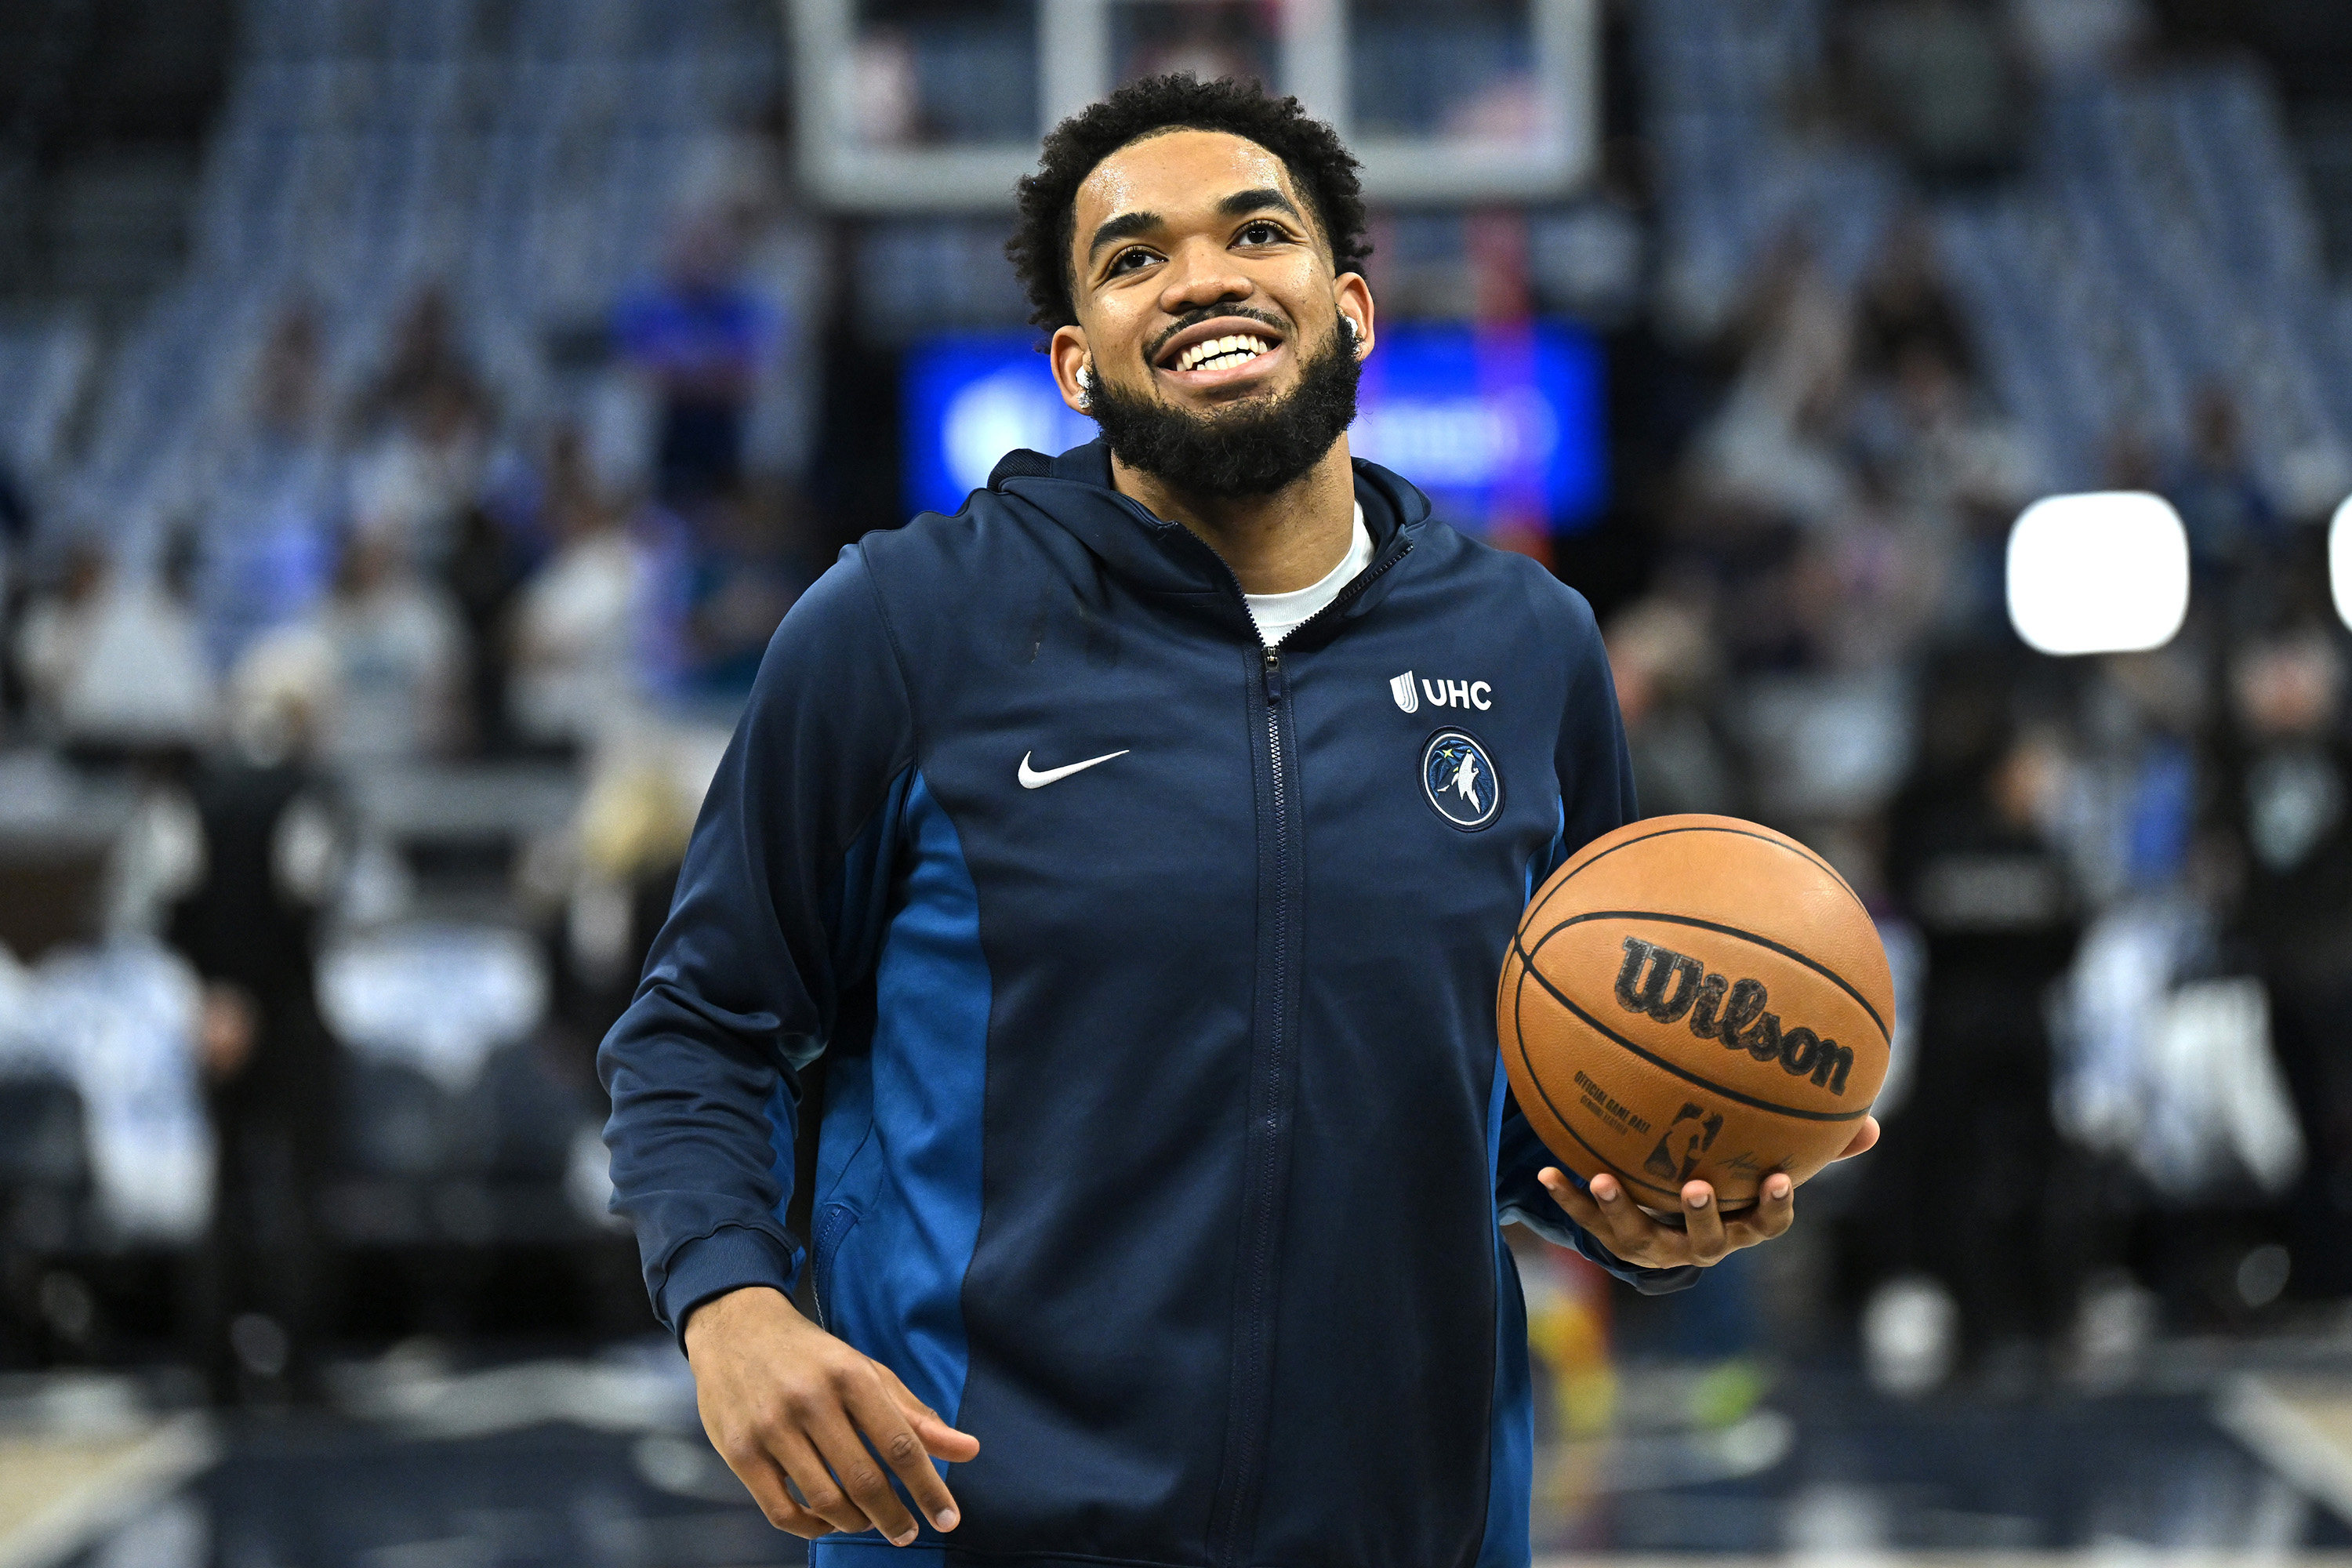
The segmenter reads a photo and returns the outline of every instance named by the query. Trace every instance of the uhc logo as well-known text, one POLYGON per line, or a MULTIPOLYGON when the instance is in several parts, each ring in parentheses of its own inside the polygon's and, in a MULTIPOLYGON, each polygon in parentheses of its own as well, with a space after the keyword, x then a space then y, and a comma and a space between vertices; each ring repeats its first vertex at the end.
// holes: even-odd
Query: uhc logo
POLYGON ((1843 1096, 1853 1058, 1852 1050, 1801 1026, 1783 1031, 1778 1016, 1767 1010, 1769 994, 1763 983, 1748 977, 1730 982, 1719 974, 1706 973, 1698 960, 1632 936, 1622 942, 1626 955, 1615 985, 1615 999, 1626 1011, 1644 1015, 1661 1024, 1687 1019, 1694 1035, 1719 1040, 1727 1048, 1745 1048, 1759 1061, 1777 1060, 1790 1076, 1810 1076, 1812 1082, 1843 1096))
POLYGON ((1391 697, 1400 710, 1409 715, 1420 710, 1424 694, 1430 706, 1439 708, 1475 709, 1482 711, 1492 709, 1491 688, 1489 682, 1421 679, 1416 690, 1414 671, 1409 670, 1391 679, 1391 697))

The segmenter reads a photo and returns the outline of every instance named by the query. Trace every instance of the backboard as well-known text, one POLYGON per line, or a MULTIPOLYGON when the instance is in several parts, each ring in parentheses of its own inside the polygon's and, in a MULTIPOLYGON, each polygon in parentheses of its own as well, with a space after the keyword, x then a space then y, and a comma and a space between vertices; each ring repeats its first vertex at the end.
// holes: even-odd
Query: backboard
POLYGON ((782 0, 792 38, 801 168, 807 191, 824 205, 849 211, 894 211, 1006 208, 1016 179, 1033 168, 1042 132, 1127 79, 1172 69, 1258 79, 1333 123, 1363 163, 1366 195, 1378 203, 1463 205, 1554 199, 1574 192, 1593 170, 1598 142, 1600 0, 782 0))

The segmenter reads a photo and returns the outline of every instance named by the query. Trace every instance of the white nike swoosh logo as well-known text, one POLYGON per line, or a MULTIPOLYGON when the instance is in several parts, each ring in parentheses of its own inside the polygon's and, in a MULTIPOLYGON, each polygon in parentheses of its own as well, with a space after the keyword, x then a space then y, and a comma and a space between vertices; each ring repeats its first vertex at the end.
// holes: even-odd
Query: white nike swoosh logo
POLYGON ((1103 763, 1129 753, 1129 748, 1064 766, 1044 771, 1034 770, 1030 764, 1030 753, 1024 753, 1018 770, 1018 781, 1024 789, 1037 789, 1103 763))

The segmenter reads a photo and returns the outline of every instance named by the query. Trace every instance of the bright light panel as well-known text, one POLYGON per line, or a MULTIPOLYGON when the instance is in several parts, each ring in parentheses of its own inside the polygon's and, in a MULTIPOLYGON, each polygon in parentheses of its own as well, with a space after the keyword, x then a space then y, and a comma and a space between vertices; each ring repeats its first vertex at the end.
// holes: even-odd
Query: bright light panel
POLYGON ((2347 499, 2337 510, 2331 523, 2328 552, 2331 586, 2335 606, 2339 616, 2348 627, 2352 627, 2352 499, 2347 499))
POLYGON ((2011 622, 2023 642, 2047 655, 2073 655, 2147 650, 2162 646, 2178 632, 2185 617, 2189 590, 2189 552, 2185 530, 2174 508, 2156 495, 2136 492, 2103 492, 2048 497, 2028 508, 2013 525, 2007 551, 2007 597, 2011 622))

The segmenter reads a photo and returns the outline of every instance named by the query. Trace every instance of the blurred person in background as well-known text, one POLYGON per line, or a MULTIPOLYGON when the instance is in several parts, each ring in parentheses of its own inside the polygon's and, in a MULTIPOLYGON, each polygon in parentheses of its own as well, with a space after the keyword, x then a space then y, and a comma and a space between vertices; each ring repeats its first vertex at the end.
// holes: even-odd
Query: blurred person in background
POLYGON ((26 597, 25 563, 34 530, 33 511, 14 471, 5 458, 0 458, 0 736, 22 710, 24 692, 17 659, 16 625, 26 597))
POLYGON ((747 285, 742 277, 740 226, 725 215, 709 212, 682 224, 661 278, 625 296, 614 310, 614 334, 624 358, 652 384, 658 405, 656 459, 656 494, 665 504, 684 508, 735 489, 742 480, 746 419, 763 363, 777 341, 779 326, 770 303, 747 285))
POLYGON ((32 508, 12 467, 4 460, 0 460, 0 552, 12 553, 22 547, 31 535, 33 520, 32 508))
POLYGON ((216 720, 216 696, 193 602, 198 542, 191 530, 175 531, 156 570, 138 574, 112 567, 103 546, 89 539, 78 541, 68 548, 65 580, 56 595, 36 602, 26 617, 19 654, 53 738, 72 749, 96 754, 196 750, 210 741, 216 720))
POLYGON ((257 358, 243 421, 221 437, 220 499, 205 520, 205 560, 199 596, 210 655, 216 668, 230 668, 254 638, 303 613, 324 593, 334 568, 331 518, 339 504, 337 453, 324 381, 324 335, 315 304, 299 296, 283 306, 257 358))
POLYGON ((426 569, 438 571, 457 547, 460 522, 478 494, 497 424, 497 408, 460 342, 458 322, 446 290, 435 285, 421 290, 396 328, 393 353, 353 407, 351 423, 357 454, 352 479, 353 508, 381 526, 397 526, 407 552, 426 569))
MULTIPOLYGON (((460 512, 454 546, 439 572, 439 584, 462 626, 467 659, 458 731, 463 744, 475 756, 495 756, 506 753, 513 736, 509 725, 512 650, 508 628, 529 571, 525 540, 517 537, 491 507, 473 501, 460 512)), ((625 637, 625 628, 617 622, 606 629, 607 637, 625 637)))
POLYGON ((215 1401, 313 1396, 320 1263, 317 1204, 338 1123, 334 1047, 315 1005, 318 914, 341 876, 348 836, 332 792, 312 763, 324 672, 285 646, 257 647, 236 672, 229 743, 193 777, 191 793, 202 835, 201 872, 171 912, 166 936, 205 981, 200 1044, 209 1111, 218 1146, 211 1235, 196 1266, 190 1323, 208 1386, 215 1401))
POLYGON ((517 733, 534 746, 587 746, 609 725, 626 717, 640 697, 644 629, 640 625, 651 562, 625 526, 623 508, 605 494, 593 469, 583 433, 567 424, 551 440, 541 513, 552 551, 520 586, 514 600, 509 638, 512 668, 509 689, 509 716, 517 733))
POLYGON ((810 578, 792 552, 783 496, 740 489, 709 498, 694 511, 694 555, 688 574, 683 641, 688 694, 731 702, 748 695, 771 637, 810 578))
POLYGON ((68 539, 46 584, 27 590, 26 607, 15 631, 13 655, 26 689, 28 706, 36 724, 48 738, 57 738, 63 727, 62 710, 67 693, 77 684, 85 667, 103 605, 110 573, 110 555, 97 539, 85 535, 68 539))
POLYGON ((1859 286, 1856 313, 1856 368, 1864 377, 1891 378, 1907 351, 1929 350, 1963 374, 1973 370, 1972 346, 1963 317, 1941 277, 1931 224, 1925 213, 1912 213, 1892 229, 1872 268, 1859 286))
POLYGON ((2240 931, 2269 993, 2273 1048, 2287 1080, 2303 1134, 2306 1163, 2287 1205, 2293 1285, 2299 1294, 2327 1300, 2352 1294, 2352 1065, 2344 1033, 2352 1013, 2352 755, 2344 726, 2345 662, 2339 640, 2318 624, 2305 624, 2255 640, 2235 653, 2229 668, 2233 727, 2228 770, 2246 879, 2240 931))
POLYGON ((1740 753, 1721 722, 1712 701, 1722 663, 1702 610, 1660 594, 1638 602, 1612 617, 1604 637, 1634 774, 1636 798, 1648 816, 1699 813, 1742 816, 1754 815, 1740 753))
POLYGON ((2185 459, 2164 480, 2161 490, 2176 508, 2188 531, 2192 565, 2200 583, 2224 591, 2224 614, 2235 609, 2244 574, 2266 557, 2277 542, 2281 522, 2253 472, 2244 448, 2237 404, 2226 387, 2214 383, 2201 389, 2193 416, 2192 446, 2185 459))
POLYGON ((1890 889, 1926 941, 1927 973, 1916 1069, 1869 1198, 1892 1226, 1894 1271, 1924 1271, 1958 1304, 1961 1346, 1995 1386, 2016 1392, 2037 1372, 2038 1351, 2063 1323, 2073 1298, 2065 1237, 2053 1233, 2051 1216, 2062 1152, 2051 1109, 2052 1051, 2044 1021, 2044 994, 2070 962, 2080 931, 2079 900, 2065 861, 2051 842, 2066 787, 2065 758, 2053 735, 2019 727, 2010 715, 2011 684, 1998 659, 1975 649, 1947 653, 1930 676, 1923 704, 1921 760, 1889 813, 1887 868, 1890 889))
POLYGON ((1810 526, 1836 518, 1853 501, 1853 475, 1843 447, 1853 348, 1852 320, 1846 301, 1823 271, 1810 245, 1793 235, 1780 243, 1734 335, 1745 342, 1736 378, 1717 414, 1697 437, 1693 455, 1692 479, 1704 496, 1810 526))
POLYGON ((413 761, 447 754, 463 739, 467 649, 463 619, 445 589, 415 570, 393 528, 361 523, 347 538, 331 593, 309 616, 257 643, 254 653, 316 668, 325 693, 317 714, 320 754, 339 763, 413 761))

